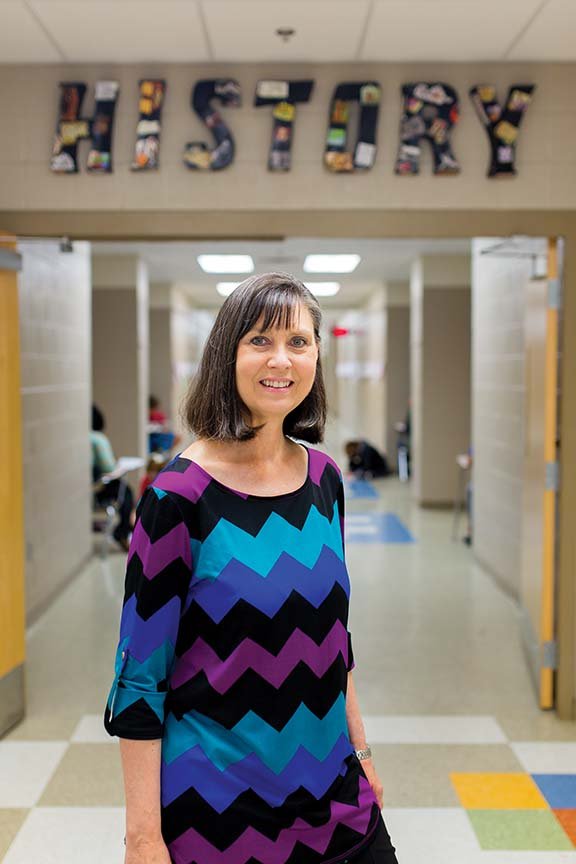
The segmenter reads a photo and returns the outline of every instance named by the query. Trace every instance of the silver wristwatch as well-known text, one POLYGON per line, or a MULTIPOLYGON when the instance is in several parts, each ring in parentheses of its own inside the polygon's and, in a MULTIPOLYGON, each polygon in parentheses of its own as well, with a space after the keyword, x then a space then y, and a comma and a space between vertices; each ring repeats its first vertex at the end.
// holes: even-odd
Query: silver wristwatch
POLYGON ((360 749, 355 751, 358 759, 361 760, 371 758, 371 747, 367 744, 365 749, 360 749))

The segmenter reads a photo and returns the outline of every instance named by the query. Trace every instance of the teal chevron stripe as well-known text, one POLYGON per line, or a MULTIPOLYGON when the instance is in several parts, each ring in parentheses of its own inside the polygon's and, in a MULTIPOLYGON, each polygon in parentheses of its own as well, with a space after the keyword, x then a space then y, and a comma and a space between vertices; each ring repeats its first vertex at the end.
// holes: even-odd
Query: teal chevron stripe
POLYGON ((151 487, 156 495, 160 500, 168 494, 163 490, 159 489, 155 486, 151 486, 151 487))
POLYGON ((233 558, 263 576, 267 576, 283 551, 310 569, 315 564, 324 546, 328 546, 343 561, 343 553, 338 510, 335 501, 333 518, 328 521, 313 504, 301 530, 292 525, 276 512, 272 512, 259 532, 255 537, 227 520, 222 518, 202 544, 200 555, 202 566, 197 578, 215 578, 233 558), (326 522, 332 527, 330 531, 326 530, 326 522), (235 554, 229 553, 232 548, 235 554))
POLYGON ((108 700, 108 705, 113 707, 113 715, 115 716, 141 698, 145 699, 162 723, 164 719, 164 704, 166 693, 157 691, 157 683, 166 677, 166 672, 172 661, 174 654, 174 647, 170 640, 165 640, 145 661, 140 662, 129 653, 129 639, 125 639, 119 645, 117 651, 116 665, 117 673, 108 700), (125 662, 120 661, 122 650, 128 650, 128 655, 125 662), (118 686, 120 681, 122 686, 118 686))
POLYGON ((301 746, 321 762, 329 755, 346 724, 346 697, 341 693, 325 716, 320 719, 302 703, 282 730, 277 731, 251 710, 233 728, 229 730, 193 709, 179 722, 170 712, 166 719, 163 752, 163 761, 169 764, 193 747, 199 746, 211 762, 223 771, 230 765, 240 761, 254 752, 269 769, 278 774, 282 772, 301 746))

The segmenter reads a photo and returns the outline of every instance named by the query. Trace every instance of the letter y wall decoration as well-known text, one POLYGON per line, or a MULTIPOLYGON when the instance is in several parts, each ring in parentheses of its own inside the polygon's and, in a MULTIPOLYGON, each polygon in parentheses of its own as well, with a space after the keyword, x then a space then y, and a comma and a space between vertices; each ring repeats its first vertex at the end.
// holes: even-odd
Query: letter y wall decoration
POLYGON ((95 86, 95 106, 93 118, 81 118, 82 105, 86 91, 86 84, 79 82, 60 82, 60 104, 56 135, 54 141, 50 166, 52 171, 58 173, 78 173, 77 149, 79 141, 91 138, 92 143, 87 162, 87 171, 106 173, 112 172, 112 131, 119 89, 118 83, 114 81, 98 81, 95 86))
POLYGON ((460 172, 460 167, 452 150, 450 136, 452 130, 459 118, 458 96, 454 88, 442 83, 417 82, 403 85, 402 89, 403 101, 403 112, 401 121, 400 144, 394 171, 399 175, 418 175, 420 168, 421 140, 427 140, 431 144, 433 156, 433 171, 434 175, 456 174, 460 172))
POLYGON ((337 173, 352 172, 358 169, 372 169, 376 154, 376 133, 381 92, 379 84, 373 81, 342 83, 335 88, 330 109, 330 117, 324 156, 324 164, 329 170, 337 173), (347 149, 350 113, 350 103, 359 103, 358 132, 354 152, 347 149))
POLYGON ((229 166, 234 160, 235 146, 233 136, 219 113, 212 105, 212 100, 218 100, 224 107, 239 107, 241 103, 240 84, 234 79, 208 79, 197 81, 192 96, 192 106, 195 112, 212 134, 217 145, 211 150, 205 142, 190 142, 186 144, 183 159, 186 166, 193 170, 220 170, 229 166))
POLYGON ((487 177, 515 176, 517 174, 515 166, 516 144, 522 119, 532 99, 535 85, 518 84, 510 87, 504 109, 496 99, 496 88, 492 85, 482 85, 473 87, 469 92, 476 111, 487 132, 491 147, 491 161, 487 177))

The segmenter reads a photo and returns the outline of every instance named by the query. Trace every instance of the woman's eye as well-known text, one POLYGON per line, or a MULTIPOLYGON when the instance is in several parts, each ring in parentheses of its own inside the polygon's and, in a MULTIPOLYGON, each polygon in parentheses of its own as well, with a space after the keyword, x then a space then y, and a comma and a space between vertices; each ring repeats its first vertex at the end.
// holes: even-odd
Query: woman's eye
POLYGON ((295 341, 299 341, 300 344, 295 347, 305 347, 307 343, 305 338, 303 337, 295 337, 295 341))
MULTIPOLYGON (((255 343, 255 340, 262 340, 265 338, 261 336, 256 336, 251 339, 251 343, 255 343)), ((259 344, 261 344, 260 342, 259 344)))

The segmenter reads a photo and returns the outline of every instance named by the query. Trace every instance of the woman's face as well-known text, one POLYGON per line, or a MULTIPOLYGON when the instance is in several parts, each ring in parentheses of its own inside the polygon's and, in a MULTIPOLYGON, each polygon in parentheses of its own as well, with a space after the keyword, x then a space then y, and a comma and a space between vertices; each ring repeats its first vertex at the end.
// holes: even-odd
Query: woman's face
POLYGON ((258 425, 274 418, 282 419, 304 400, 312 388, 315 378, 318 355, 318 347, 314 338, 313 320, 308 308, 300 304, 295 311, 293 325, 290 329, 275 328, 261 333, 262 316, 254 327, 242 337, 238 345, 236 359, 236 385, 240 397, 250 411, 252 424, 258 425))

